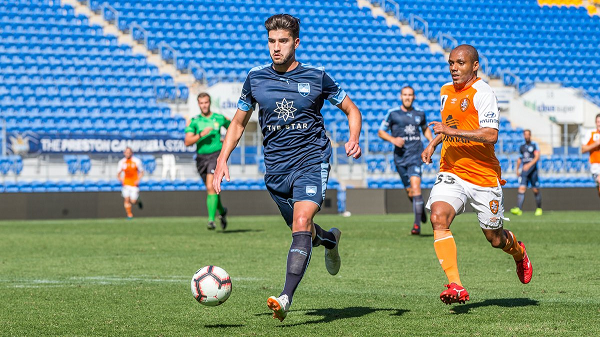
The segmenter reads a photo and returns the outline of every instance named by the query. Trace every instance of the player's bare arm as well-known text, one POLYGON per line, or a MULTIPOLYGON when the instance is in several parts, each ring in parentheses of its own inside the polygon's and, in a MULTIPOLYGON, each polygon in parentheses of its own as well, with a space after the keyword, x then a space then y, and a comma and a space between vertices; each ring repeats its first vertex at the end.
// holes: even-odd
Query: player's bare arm
POLYGON ((582 145, 581 149, 582 153, 589 152, 590 152, 596 149, 600 148, 600 140, 598 141, 588 145, 582 145))
POLYGON ((433 140, 433 135, 430 128, 424 125, 422 128, 422 131, 425 138, 430 142, 433 140))
POLYGON ((139 171, 138 174, 138 178, 135 182, 135 186, 139 186, 139 183, 144 175, 144 171, 139 171))
POLYGON ((186 133, 184 141, 186 146, 190 146, 198 142, 201 138, 205 137, 211 133, 214 129, 211 127, 207 127, 198 134, 197 134, 190 132, 186 133))
POLYGON ((493 128, 481 128, 474 130, 464 130, 451 128, 443 123, 434 121, 434 122, 429 123, 429 126, 433 126, 433 130, 436 135, 442 135, 458 137, 471 141, 485 143, 496 144, 498 137, 498 130, 493 128))
POLYGON ((535 165, 538 161, 540 157, 540 155, 539 151, 534 151, 534 158, 528 163, 523 166, 523 172, 529 171, 529 169, 535 165))
POLYGON ((521 158, 519 158, 517 159, 516 170, 516 175, 519 176, 520 176, 520 169, 519 171, 521 164, 522 161, 521 158))
POLYGON ((378 130, 378 136, 384 140, 389 142, 396 146, 397 147, 403 147, 405 143, 405 140, 401 137, 394 137, 388 133, 382 130, 378 130))
POLYGON ((253 109, 246 111, 238 109, 227 130, 227 131, 220 154, 217 160, 217 165, 214 173, 213 186, 216 193, 219 194, 221 190, 221 183, 223 178, 230 182, 229 172, 227 165, 227 160, 237 145, 243 133, 253 111, 253 109))
POLYGON ((423 162, 427 164, 433 163, 432 162, 431 158, 436 148, 443 140, 443 135, 440 134, 431 140, 427 147, 426 147, 422 153, 421 157, 423 162))
POLYGON ((358 108, 350 98, 349 96, 346 96, 342 102, 337 107, 345 113, 348 119, 349 123, 349 139, 345 146, 346 153, 348 157, 352 156, 355 160, 361 157, 361 151, 359 143, 359 138, 361 129, 362 121, 362 116, 358 108))

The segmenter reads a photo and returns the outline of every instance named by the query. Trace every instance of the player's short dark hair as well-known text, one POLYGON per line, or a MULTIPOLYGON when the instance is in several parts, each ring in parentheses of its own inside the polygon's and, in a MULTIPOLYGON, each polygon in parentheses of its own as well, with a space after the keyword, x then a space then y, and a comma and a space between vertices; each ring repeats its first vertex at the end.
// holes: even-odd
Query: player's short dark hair
POLYGON ((600 118, 600 113, 596 115, 596 119, 600 118))
POLYGON ((124 151, 129 150, 132 152, 133 152, 132 148, 128 146, 127 146, 124 151))
POLYGON ((403 90, 406 89, 411 89, 413 93, 414 96, 415 92, 415 91, 413 87, 409 85, 405 85, 405 86, 401 88, 400 92, 401 94, 403 90))
POLYGON ((211 101, 211 97, 208 93, 204 92, 200 92, 202 93, 199 93, 197 97, 197 101, 201 98, 208 97, 209 99, 209 104, 211 101))
POLYGON ((289 31, 293 39, 299 38, 300 26, 300 19, 288 14, 277 14, 270 17, 265 21, 264 25, 268 33, 272 30, 285 30, 289 31))
POLYGON ((453 50, 462 49, 464 49, 471 58, 472 62, 476 62, 475 61, 479 62, 479 55, 477 49, 471 45, 467 44, 463 44, 458 46, 453 50))
POLYGON ((525 129, 524 128, 523 133, 528 132, 531 134, 531 130, 529 129, 525 129))

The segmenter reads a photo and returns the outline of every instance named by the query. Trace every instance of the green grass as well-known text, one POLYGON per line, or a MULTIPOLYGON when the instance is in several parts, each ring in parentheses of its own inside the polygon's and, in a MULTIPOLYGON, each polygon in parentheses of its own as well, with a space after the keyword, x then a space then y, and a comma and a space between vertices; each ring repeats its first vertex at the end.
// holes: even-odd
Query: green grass
POLYGON ((534 278, 528 286, 518 282, 513 258, 487 244, 473 214, 459 215, 452 227, 458 248, 461 278, 472 299, 464 305, 445 306, 438 297, 446 280, 434 253, 430 227, 419 237, 409 236, 411 215, 377 216, 319 216, 316 221, 324 227, 338 226, 343 232, 341 244, 342 268, 338 276, 331 276, 325 271, 322 246, 314 250, 310 266, 296 294, 292 310, 283 324, 273 319, 266 305, 268 296, 279 294, 283 285, 287 251, 291 240, 289 230, 279 217, 235 217, 230 219, 230 232, 207 232, 204 219, 176 218, 18 222, 0 222, 0 335, 131 335, 263 336, 268 335, 303 336, 313 335, 332 336, 453 335, 600 336, 600 261, 599 257, 600 212, 544 212, 544 216, 536 217, 528 213, 506 224, 527 246, 534 268, 534 278), (222 266, 233 278, 233 292, 228 301, 219 307, 203 307, 192 298, 189 281, 197 269, 208 264, 222 266))

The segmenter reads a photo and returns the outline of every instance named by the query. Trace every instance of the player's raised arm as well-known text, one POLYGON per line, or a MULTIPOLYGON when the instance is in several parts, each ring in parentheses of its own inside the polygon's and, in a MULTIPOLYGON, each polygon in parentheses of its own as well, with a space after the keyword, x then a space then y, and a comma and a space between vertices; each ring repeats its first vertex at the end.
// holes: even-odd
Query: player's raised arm
POLYGON ((362 116, 360 111, 358 108, 350 98, 349 96, 346 96, 341 103, 336 106, 345 113, 348 119, 349 125, 349 139, 345 146, 347 156, 351 156, 355 159, 359 159, 361 155, 361 151, 359 143, 359 138, 361 130, 362 122, 362 116))
POLYGON ((213 186, 217 194, 219 194, 221 190, 221 183, 223 178, 230 182, 229 172, 227 165, 227 160, 237 145, 243 133, 253 111, 251 107, 247 112, 238 108, 234 117, 229 125, 221 151, 217 161, 217 166, 214 173, 213 186))

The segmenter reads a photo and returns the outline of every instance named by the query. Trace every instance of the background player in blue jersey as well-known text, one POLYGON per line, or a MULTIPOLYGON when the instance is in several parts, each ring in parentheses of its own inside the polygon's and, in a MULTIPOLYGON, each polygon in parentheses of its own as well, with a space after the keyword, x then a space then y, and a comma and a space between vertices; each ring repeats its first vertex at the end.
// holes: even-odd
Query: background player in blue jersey
POLYGON ((537 207, 534 214, 537 216, 542 216, 541 200, 542 202, 539 183, 537 163, 540 157, 539 147, 536 143, 531 141, 531 130, 524 130, 523 135, 526 142, 519 147, 520 156, 517 161, 516 173, 519 178, 519 183, 517 203, 518 203, 517 207, 511 208, 511 213, 517 215, 522 215, 522 209, 526 190, 529 184, 530 184, 535 197, 537 207), (523 166, 521 170, 521 163, 523 163, 523 166))
POLYGON ((420 234, 420 222, 425 223, 427 220, 424 208, 423 198, 421 192, 421 164, 422 166, 421 154, 423 151, 423 145, 421 139, 421 131, 430 142, 433 139, 431 131, 427 126, 425 113, 414 109, 413 104, 415 97, 415 93, 413 88, 409 86, 405 86, 401 91, 400 97, 403 105, 389 110, 382 123, 378 132, 379 137, 393 144, 394 146, 394 163, 405 187, 409 198, 413 205, 413 210, 415 217, 411 233, 415 235, 420 234))
POLYGON ((242 135, 256 104, 259 106, 259 121, 264 138, 263 144, 266 173, 264 179, 268 190, 279 209, 286 223, 292 229, 292 242, 287 257, 287 268, 284 289, 278 297, 271 296, 266 303, 273 312, 273 317, 281 321, 287 316, 294 293, 305 272, 311 258, 312 248, 321 245, 325 246, 325 264, 329 273, 335 275, 339 270, 341 262, 338 251, 341 232, 336 228, 326 231, 312 221, 324 200, 329 171, 329 161, 332 150, 330 141, 326 134, 322 116, 320 112, 325 100, 329 100, 347 115, 349 123, 349 139, 345 146, 347 156, 357 159, 361 154, 359 141, 362 119, 360 111, 339 85, 322 69, 302 64, 295 59, 295 51, 299 45, 299 20, 287 14, 279 14, 266 19, 265 26, 268 32, 268 45, 272 63, 251 69, 244 83, 237 111, 228 129, 221 153, 218 159, 214 179, 215 192, 220 193, 222 179, 230 180, 227 161, 242 135))

